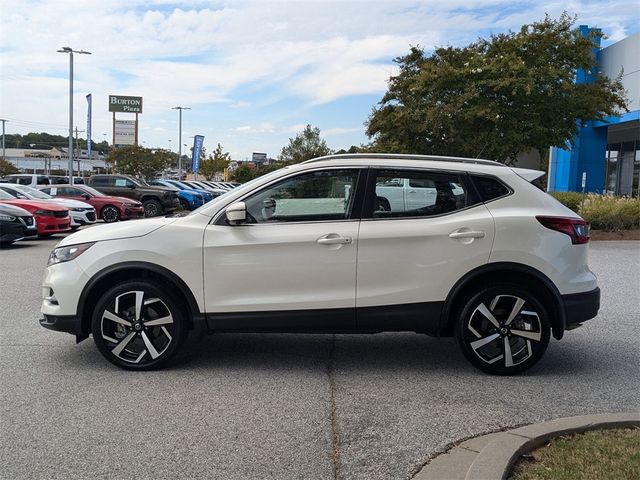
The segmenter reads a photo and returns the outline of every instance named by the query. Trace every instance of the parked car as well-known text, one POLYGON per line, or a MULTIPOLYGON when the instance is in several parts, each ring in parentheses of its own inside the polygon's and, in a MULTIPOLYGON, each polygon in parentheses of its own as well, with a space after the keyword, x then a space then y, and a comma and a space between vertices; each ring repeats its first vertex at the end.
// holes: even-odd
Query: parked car
POLYGON ((51 183, 47 175, 33 174, 12 174, 6 176, 2 178, 1 182, 6 183, 11 183, 35 187, 39 185, 48 185, 51 183))
POLYGON ((213 187, 207 184, 200 181, 189 181, 185 180, 181 182, 192 187, 196 189, 203 189, 213 193, 218 196, 227 193, 227 190, 222 189, 213 187))
POLYGON ((177 192, 180 203, 184 210, 194 210, 205 204, 203 194, 198 193, 194 190, 190 190, 180 189, 167 181, 160 179, 149 181, 149 185, 164 187, 177 192))
POLYGON ((90 186, 103 193, 109 195, 125 197, 142 203, 147 217, 152 217, 166 213, 171 213, 176 209, 179 204, 178 193, 165 187, 146 185, 142 180, 126 175, 108 175, 93 175, 87 180, 87 185, 90 186))
POLYGON ((215 332, 265 332, 372 333, 386 331, 411 331, 437 336, 455 336, 464 355, 476 368, 494 374, 513 374, 528 369, 542 358, 552 335, 557 339, 598 313, 600 293, 595 275, 587 267, 588 225, 582 218, 530 183, 544 172, 513 168, 487 160, 385 154, 333 155, 280 169, 238 187, 187 216, 88 229, 66 237, 52 253, 45 275, 42 326, 71 333, 80 341, 92 334, 99 351, 111 362, 125 369, 144 370, 162 366, 178 352, 190 328, 215 332), (384 185, 392 179, 410 179, 435 189, 435 195, 423 196, 421 202, 380 208, 384 185))
POLYGON ((29 211, 14 205, 2 203, 0 202, 0 247, 8 245, 19 240, 37 235, 37 226, 34 218, 29 211))
POLYGON ((73 185, 57 185, 41 187, 39 189, 55 198, 65 198, 74 199, 85 202, 93 207, 98 215, 104 222, 109 223, 121 220, 135 219, 144 217, 144 210, 143 205, 139 202, 123 197, 108 196, 86 185, 73 185))
POLYGON ((16 198, 23 199, 28 199, 54 203, 65 207, 69 210, 71 218, 71 229, 74 230, 84 225, 92 224, 96 222, 96 211, 91 205, 80 201, 62 198, 55 198, 49 195, 44 192, 28 186, 13 184, 0 184, 0 188, 16 198))
POLYGON ((180 190, 185 190, 197 192, 203 196, 205 203, 206 203, 219 195, 211 191, 202 189, 198 189, 192 186, 180 181, 168 179, 162 180, 173 186, 174 186, 180 190))
POLYGON ((4 191, 0 189, 0 204, 6 204, 19 207, 31 213, 34 217, 37 229, 38 236, 43 237, 48 237, 54 234, 67 232, 71 230, 70 224, 71 220, 68 209, 53 203, 40 201, 21 199, 17 199, 4 191))

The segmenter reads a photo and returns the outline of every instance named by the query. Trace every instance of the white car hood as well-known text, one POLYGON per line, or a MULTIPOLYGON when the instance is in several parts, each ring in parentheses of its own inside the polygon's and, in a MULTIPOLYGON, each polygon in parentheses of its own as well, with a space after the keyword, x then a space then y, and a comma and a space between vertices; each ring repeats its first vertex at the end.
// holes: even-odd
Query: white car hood
POLYGON ((92 206, 84 202, 79 201, 70 199, 58 198, 53 199, 49 199, 41 200, 37 200, 56 204, 69 208, 82 208, 86 209, 89 208, 93 208, 92 206))
POLYGON ((78 231, 64 238, 57 246, 65 246, 83 243, 138 237, 146 235, 164 226, 175 222, 177 218, 158 217, 154 218, 136 220, 98 225, 78 231))

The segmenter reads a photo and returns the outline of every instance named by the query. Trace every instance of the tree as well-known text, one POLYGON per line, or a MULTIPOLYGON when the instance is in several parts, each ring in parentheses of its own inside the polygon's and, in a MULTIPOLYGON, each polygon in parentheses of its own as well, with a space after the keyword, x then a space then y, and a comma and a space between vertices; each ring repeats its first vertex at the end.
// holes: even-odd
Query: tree
POLYGON ((217 173, 222 172, 227 168, 231 160, 229 152, 224 152, 220 143, 218 143, 216 149, 204 160, 200 164, 199 173, 209 180, 213 179, 217 173))
POLYGON ((579 126, 590 120, 600 120, 626 107, 626 100, 620 78, 611 80, 595 72, 595 82, 588 84, 574 84, 577 71, 596 72, 596 63, 593 53, 594 41, 600 34, 593 32, 586 37, 573 27, 575 20, 564 12, 557 21, 546 16, 544 20, 522 27, 519 32, 493 35, 488 39, 480 39, 465 48, 438 48, 431 56, 425 56, 424 51, 413 46, 406 56, 395 59, 400 67, 399 75, 390 78, 388 90, 367 121, 367 134, 372 138, 375 150, 382 151, 493 158, 500 161, 513 162, 518 154, 535 148, 541 152, 550 145, 562 146, 573 138, 579 126))
POLYGON ((171 166, 175 158, 173 153, 164 149, 149 149, 138 146, 127 146, 111 150, 106 161, 114 166, 114 170, 120 173, 140 177, 144 179, 151 179, 167 168, 171 166))
POLYGON ((297 163, 317 157, 331 154, 332 150, 329 148, 324 140, 320 138, 320 129, 307 124, 304 130, 296 135, 296 138, 289 138, 289 145, 283 147, 279 156, 279 160, 287 164, 297 163))
POLYGON ((4 157, 0 157, 0 177, 2 177, 8 175, 19 173, 19 170, 13 164, 8 161, 4 157))

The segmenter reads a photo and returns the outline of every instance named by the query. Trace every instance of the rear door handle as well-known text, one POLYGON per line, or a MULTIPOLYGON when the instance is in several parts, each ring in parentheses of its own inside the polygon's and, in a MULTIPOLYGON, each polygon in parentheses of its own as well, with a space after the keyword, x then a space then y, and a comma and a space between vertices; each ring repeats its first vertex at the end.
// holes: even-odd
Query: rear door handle
POLYGON ((317 243, 323 245, 331 245, 352 244, 352 237, 345 237, 339 236, 335 234, 330 234, 322 237, 317 240, 317 243))
POLYGON ((449 237, 454 239, 475 238, 485 238, 485 232, 483 231, 461 230, 458 230, 449 234, 449 237))

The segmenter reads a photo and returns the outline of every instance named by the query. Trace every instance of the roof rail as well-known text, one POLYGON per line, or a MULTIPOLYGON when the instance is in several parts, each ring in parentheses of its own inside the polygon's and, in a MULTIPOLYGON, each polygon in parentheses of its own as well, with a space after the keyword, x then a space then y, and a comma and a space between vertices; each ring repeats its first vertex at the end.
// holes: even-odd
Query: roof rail
POLYGON ((495 161, 483 159, 477 159, 461 157, 453 157, 429 155, 405 154, 366 153, 356 153, 352 154, 337 154, 329 155, 308 160, 301 163, 312 163, 320 161, 335 159, 357 159, 372 158, 376 159, 421 160, 467 163, 497 166, 506 166, 505 164, 495 161))

